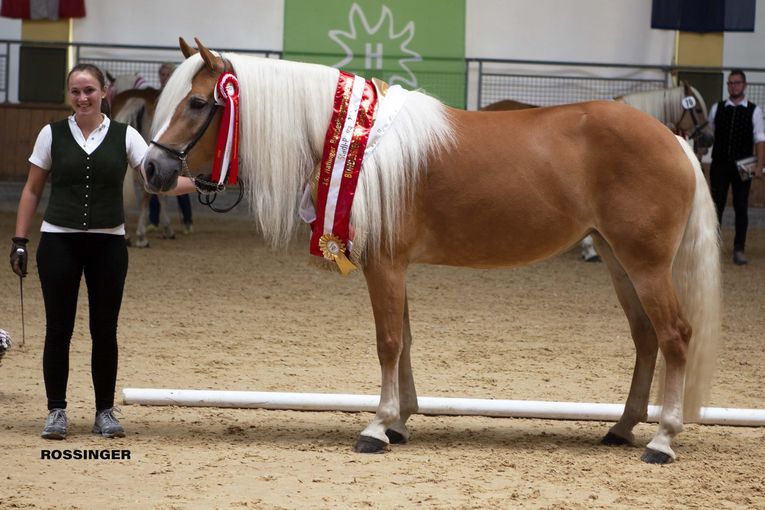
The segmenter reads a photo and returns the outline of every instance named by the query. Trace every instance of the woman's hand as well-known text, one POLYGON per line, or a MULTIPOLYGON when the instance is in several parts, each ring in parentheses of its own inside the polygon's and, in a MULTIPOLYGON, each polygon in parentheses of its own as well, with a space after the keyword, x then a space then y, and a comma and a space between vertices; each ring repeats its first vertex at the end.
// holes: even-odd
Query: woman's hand
POLYGON ((27 274, 28 255, 27 248, 28 239, 23 237, 12 237, 12 247, 10 255, 10 262, 13 272, 21 277, 25 277, 27 274))

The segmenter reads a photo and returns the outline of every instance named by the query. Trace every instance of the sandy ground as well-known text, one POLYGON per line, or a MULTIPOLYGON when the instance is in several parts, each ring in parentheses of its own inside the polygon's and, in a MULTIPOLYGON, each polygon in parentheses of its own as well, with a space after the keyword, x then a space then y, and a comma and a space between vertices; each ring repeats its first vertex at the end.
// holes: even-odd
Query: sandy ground
MULTIPOLYGON (((656 425, 644 423, 636 428, 637 447, 603 447, 598 444, 609 423, 415 415, 410 419, 411 441, 382 455, 355 455, 350 447, 372 415, 368 413, 310 412, 231 409, 122 406, 122 421, 128 433, 124 439, 107 440, 90 434, 93 413, 86 303, 81 299, 73 346, 69 392, 70 438, 60 443, 39 438, 46 411, 41 369, 44 322, 39 283, 33 263, 25 283, 26 347, 12 349, 0 366, 0 508, 568 508, 765 508, 765 431, 761 428, 689 425, 673 444, 680 458, 669 466, 646 465, 638 460, 656 425), (127 460, 40 460, 44 449, 119 449, 131 452, 127 460)), ((123 387, 179 388, 377 394, 379 382, 371 312, 362 276, 343 278, 309 268, 304 242, 278 253, 266 249, 248 220, 199 217, 194 234, 171 241, 153 238, 150 250, 131 249, 128 281, 120 324, 119 401, 123 387), (319 319, 327 309, 335 319, 319 319)), ((583 263, 573 251, 529 268, 490 271, 418 266, 410 271, 409 288, 414 341, 413 364, 419 395, 622 403, 628 389, 634 350, 603 265, 583 263)), ((765 352, 765 230, 750 231, 750 266, 734 267, 726 250, 724 265, 724 339, 711 401, 713 407, 763 408, 765 352)), ((21 342, 17 280, 8 268, 0 272, 0 326, 21 342)), ((1 212, 0 231, 10 238, 14 215, 1 212)), ((724 231, 725 243, 729 247, 731 231, 724 231)))

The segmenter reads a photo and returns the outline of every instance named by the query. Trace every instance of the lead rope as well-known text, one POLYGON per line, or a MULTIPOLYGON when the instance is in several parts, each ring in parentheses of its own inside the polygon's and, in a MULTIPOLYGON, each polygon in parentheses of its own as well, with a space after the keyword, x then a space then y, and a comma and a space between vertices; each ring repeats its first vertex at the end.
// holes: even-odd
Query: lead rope
POLYGON ((238 197, 233 204, 228 207, 218 208, 213 205, 219 193, 226 191, 226 185, 208 180, 207 176, 200 174, 192 178, 185 156, 180 158, 182 166, 180 174, 192 180, 195 186, 199 203, 209 208, 216 213, 228 213, 242 201, 244 193, 243 181, 237 175, 237 185, 239 189, 238 197))

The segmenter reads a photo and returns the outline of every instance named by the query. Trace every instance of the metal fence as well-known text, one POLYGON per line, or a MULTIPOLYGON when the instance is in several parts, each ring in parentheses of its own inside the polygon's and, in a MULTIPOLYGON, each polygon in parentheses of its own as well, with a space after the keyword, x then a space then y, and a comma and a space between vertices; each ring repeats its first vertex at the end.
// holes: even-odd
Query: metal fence
MULTIPOLYGON (((12 40, 0 40, 0 102, 6 103, 10 101, 11 69, 20 69, 19 51, 22 46, 64 48, 69 51, 74 63, 91 63, 100 67, 104 72, 116 77, 122 75, 138 73, 143 77, 147 86, 159 88, 158 70, 163 63, 179 63, 182 57, 177 46, 122 45, 116 44, 80 43, 35 42, 12 40)), ((219 51, 243 53, 270 58, 281 58, 281 52, 269 50, 241 49, 219 49, 219 51)))
POLYGON ((599 99, 611 99, 618 96, 636 92, 663 88, 671 84, 672 71, 670 67, 652 66, 639 66, 620 64, 601 64, 582 62, 558 62, 484 59, 468 59, 468 69, 477 75, 477 80, 474 88, 476 97, 474 104, 475 108, 481 108, 497 101, 508 99, 539 106, 547 106, 599 99))
MULTIPOLYGON (((710 72, 723 72, 727 68, 686 68, 674 66, 657 66, 618 64, 487 59, 468 58, 465 62, 465 104, 470 109, 477 109, 499 100, 510 99, 534 105, 545 106, 597 99, 608 99, 629 93, 671 86, 673 76, 680 70, 700 70, 710 72)), ((77 43, 25 42, 15 40, 0 40, 0 102, 9 102, 11 94, 9 88, 11 69, 19 69, 19 49, 22 45, 66 47, 75 63, 85 62, 95 64, 114 76, 139 73, 149 86, 159 88, 158 69, 164 62, 179 63, 181 56, 177 47, 160 46, 77 43)), ((757 104, 765 106, 765 83, 750 82, 747 93, 749 98, 757 104)), ((231 48, 219 51, 245 53, 270 58, 281 58, 282 53, 278 51, 231 48)), ((753 69, 758 73, 765 73, 765 69, 753 69)))

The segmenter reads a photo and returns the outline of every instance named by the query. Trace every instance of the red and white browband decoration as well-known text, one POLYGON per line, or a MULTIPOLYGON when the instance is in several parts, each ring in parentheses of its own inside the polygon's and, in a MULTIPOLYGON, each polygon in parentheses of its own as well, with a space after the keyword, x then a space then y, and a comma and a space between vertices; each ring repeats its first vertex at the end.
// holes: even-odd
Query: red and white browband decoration
POLYGON ((316 218, 312 225, 310 253, 336 262, 342 274, 346 274, 356 268, 347 257, 350 237, 350 214, 365 150, 373 124, 375 109, 377 105, 377 92, 372 82, 345 72, 340 71, 334 99, 333 114, 326 134, 318 181, 316 211, 316 218))
POLYGON ((225 72, 218 79, 214 91, 214 97, 216 104, 224 106, 224 110, 218 135, 212 171, 212 181, 224 185, 228 176, 228 184, 236 184, 238 173, 239 131, 239 82, 233 73, 225 72))

